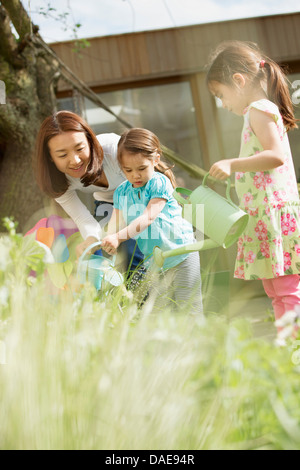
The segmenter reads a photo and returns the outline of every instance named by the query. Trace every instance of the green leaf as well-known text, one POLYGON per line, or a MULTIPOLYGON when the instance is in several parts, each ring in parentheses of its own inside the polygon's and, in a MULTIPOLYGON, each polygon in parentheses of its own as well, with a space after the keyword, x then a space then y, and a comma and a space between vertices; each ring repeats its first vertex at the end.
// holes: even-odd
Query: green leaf
POLYGON ((63 288, 66 283, 67 278, 66 277, 64 270, 63 265, 59 263, 55 263, 55 264, 48 265, 47 269, 51 282, 58 288, 63 288))

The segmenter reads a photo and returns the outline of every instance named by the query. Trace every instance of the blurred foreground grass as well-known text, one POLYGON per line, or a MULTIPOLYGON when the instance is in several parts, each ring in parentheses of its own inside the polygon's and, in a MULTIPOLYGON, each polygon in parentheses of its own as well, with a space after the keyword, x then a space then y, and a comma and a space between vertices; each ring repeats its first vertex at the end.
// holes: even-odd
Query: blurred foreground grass
POLYGON ((17 237, 12 231, 11 236, 0 238, 0 339, 2 362, 0 366, 0 449, 61 449, 148 450, 247 449, 300 449, 300 399, 299 388, 300 368, 291 360, 292 350, 253 337, 250 323, 245 320, 229 321, 221 315, 210 315, 203 325, 189 316, 165 312, 154 315, 138 309, 132 296, 123 286, 98 294, 93 288, 88 286, 75 296, 70 290, 51 294, 43 273, 44 268, 38 248, 29 241, 17 237), (28 273, 33 266, 39 274, 35 280, 28 281, 28 273))

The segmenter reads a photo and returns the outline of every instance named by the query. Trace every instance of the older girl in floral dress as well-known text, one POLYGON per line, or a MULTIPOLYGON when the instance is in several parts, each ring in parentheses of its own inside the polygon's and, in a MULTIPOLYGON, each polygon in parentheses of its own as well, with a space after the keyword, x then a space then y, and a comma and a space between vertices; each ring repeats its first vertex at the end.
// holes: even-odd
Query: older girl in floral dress
POLYGON ((294 310, 300 303, 299 275, 300 271, 300 208, 297 184, 287 131, 297 126, 286 78, 278 64, 262 54, 255 44, 235 41, 221 45, 217 50, 212 61, 207 78, 210 91, 222 100, 223 106, 233 112, 244 117, 241 146, 239 157, 216 162, 210 169, 210 175, 220 179, 224 179, 236 172, 236 189, 240 203, 240 207, 250 215, 249 223, 239 241, 234 277, 247 280, 261 279, 266 293, 272 300, 276 320, 287 311, 294 310))

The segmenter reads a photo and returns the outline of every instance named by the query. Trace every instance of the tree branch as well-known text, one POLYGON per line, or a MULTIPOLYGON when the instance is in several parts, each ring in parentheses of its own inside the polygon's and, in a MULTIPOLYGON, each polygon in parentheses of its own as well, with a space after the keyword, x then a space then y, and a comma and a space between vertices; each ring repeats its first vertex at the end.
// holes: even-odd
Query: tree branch
POLYGON ((23 40, 26 35, 32 33, 32 27, 31 20, 26 11, 21 1, 19 0, 1 0, 1 4, 3 5, 7 12, 18 34, 19 34, 20 40, 23 40))
POLYGON ((5 9, 4 9, 0 3, 0 35, 1 39, 0 44, 0 53, 5 60, 10 63, 12 62, 12 58, 15 57, 17 50, 17 43, 13 35, 11 30, 9 17, 5 9))

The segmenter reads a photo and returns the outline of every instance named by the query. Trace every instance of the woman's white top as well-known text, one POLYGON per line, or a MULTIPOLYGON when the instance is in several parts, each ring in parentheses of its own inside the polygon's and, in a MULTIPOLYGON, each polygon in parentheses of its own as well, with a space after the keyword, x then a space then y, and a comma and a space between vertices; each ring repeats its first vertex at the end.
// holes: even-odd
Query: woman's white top
POLYGON ((55 199, 76 224, 84 240, 90 236, 101 239, 101 229, 100 225, 77 195, 77 191, 81 191, 85 193, 93 193, 94 199, 107 202, 113 202, 113 194, 116 188, 126 179, 118 164, 117 157, 117 147, 120 137, 113 133, 97 135, 97 138, 104 152, 103 165, 103 170, 108 182, 108 188, 101 187, 94 185, 84 187, 79 178, 74 178, 66 174, 69 185, 67 191, 61 196, 55 199))

